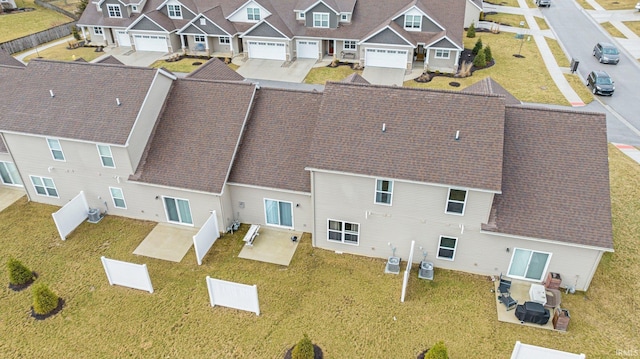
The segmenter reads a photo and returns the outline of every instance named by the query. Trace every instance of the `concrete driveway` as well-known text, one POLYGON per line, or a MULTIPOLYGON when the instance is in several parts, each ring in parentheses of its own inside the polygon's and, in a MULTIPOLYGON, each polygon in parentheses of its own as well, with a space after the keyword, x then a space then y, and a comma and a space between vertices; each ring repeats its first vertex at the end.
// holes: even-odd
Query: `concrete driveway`
POLYGON ((390 68, 374 67, 370 66, 364 68, 362 75, 363 79, 364 78, 372 84, 392 86, 393 85, 402 86, 404 81, 405 71, 404 69, 390 68))
POLYGON ((282 66, 286 63, 279 60, 253 59, 248 59, 245 63, 238 68, 237 72, 247 79, 281 81, 298 83, 302 82, 317 60, 313 59, 298 59, 289 64, 286 68, 282 66))
MULTIPOLYGON (((119 47, 111 48, 107 47, 104 48, 105 56, 111 55, 123 63, 128 66, 132 66, 147 67, 167 54, 168 53, 162 52, 140 51, 135 51, 130 47, 119 47)), ((95 62, 102 58, 102 56, 92 61, 95 62)))

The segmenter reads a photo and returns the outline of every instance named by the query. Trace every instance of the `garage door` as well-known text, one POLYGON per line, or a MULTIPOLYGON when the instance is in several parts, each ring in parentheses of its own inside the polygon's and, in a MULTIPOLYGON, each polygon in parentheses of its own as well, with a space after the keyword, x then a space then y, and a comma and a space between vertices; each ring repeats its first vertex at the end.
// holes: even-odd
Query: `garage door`
POLYGON ((249 58, 267 59, 278 60, 286 60, 285 43, 263 42, 257 42, 249 41, 249 58))
POLYGON ((365 56, 365 66, 383 67, 392 68, 399 68, 406 69, 407 65, 408 51, 406 50, 373 49, 367 48, 365 56))
POLYGON ((125 31, 118 30, 117 32, 116 30, 117 39, 119 46, 131 46, 131 43, 130 38, 127 32, 125 31))
POLYGON ((134 39, 136 48, 136 51, 149 51, 168 52, 168 46, 166 36, 150 35, 134 35, 134 39))
POLYGON ((309 58, 316 59, 319 57, 318 42, 316 41, 297 41, 297 58, 309 58))

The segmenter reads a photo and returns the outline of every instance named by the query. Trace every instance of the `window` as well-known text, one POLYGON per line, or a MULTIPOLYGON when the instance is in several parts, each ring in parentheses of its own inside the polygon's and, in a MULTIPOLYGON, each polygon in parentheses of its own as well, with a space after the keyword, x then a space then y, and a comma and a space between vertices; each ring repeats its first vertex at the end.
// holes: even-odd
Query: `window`
POLYGON ((438 49, 436 49, 435 52, 435 58, 445 59, 449 59, 450 57, 450 50, 438 49))
POLYGON ((549 260, 551 256, 551 253, 540 252, 519 248, 515 248, 512 257, 508 272, 508 276, 520 279, 537 281, 541 281, 545 272, 546 272, 549 260))
POLYGON ((206 19, 204 18, 200 18, 199 21, 200 25, 206 25, 206 19))
POLYGON ((356 41, 344 41, 344 49, 347 50, 355 50, 356 48, 356 41))
POLYGON ((258 8, 247 8, 247 17, 249 21, 259 21, 260 19, 260 9, 258 8))
POLYGON ((384 204, 391 205, 392 199, 392 193, 393 181, 387 180, 381 180, 379 178, 376 182, 375 203, 380 204, 384 204))
POLYGON ((52 179, 50 178, 35 176, 30 176, 33 185, 35 190, 38 195, 53 197, 58 198, 58 193, 54 183, 52 179))
POLYGON ((189 201, 185 199, 180 199, 168 197, 163 197, 164 202, 168 220, 170 222, 182 224, 187 224, 192 225, 193 223, 191 214, 189 201))
POLYGON ((456 249, 457 243, 457 238, 450 237, 440 236, 440 240, 439 242, 437 258, 449 260, 453 261, 455 256, 456 249))
POLYGON ((22 186, 22 182, 16 167, 12 162, 0 162, 0 177, 2 181, 5 185, 9 185, 22 186))
POLYGON ((222 44, 229 44, 230 42, 230 37, 219 37, 219 43, 222 44))
POLYGON ((358 245, 359 241, 359 224, 333 220, 328 219, 328 240, 348 244, 353 244, 358 245))
POLYGON ((287 227, 293 227, 293 223, 292 210, 293 207, 291 202, 286 202, 274 200, 264 199, 265 209, 266 224, 287 227))
POLYGON ((205 36, 203 35, 195 35, 194 37, 194 41, 200 43, 204 43, 205 41, 205 36))
POLYGON ((169 17, 172 18, 182 19, 181 7, 180 5, 167 5, 167 9, 169 17))
POLYGON ((115 168, 115 165, 110 146, 106 145, 97 145, 98 152, 102 163, 102 166, 105 167, 115 168))
POLYGON ((122 189, 119 188, 109 187, 114 206, 118 208, 126 209, 126 202, 125 202, 123 194, 122 189))
POLYGON ((131 8, 132 12, 138 12, 138 6, 136 5, 132 5, 131 8))
POLYGON ((347 21, 348 19, 348 14, 341 14, 341 21, 347 21))
POLYGON ((65 161, 65 159, 59 140, 55 139, 47 139, 47 141, 49 148, 50 149, 54 160, 61 161, 65 161))
POLYGON ((107 4, 107 8, 109 16, 109 17, 114 18, 121 18, 122 16, 121 9, 120 11, 120 6, 116 4, 107 4))
POLYGON ((421 27, 421 23, 422 17, 421 15, 405 15, 404 20, 404 25, 405 29, 418 29, 418 31, 421 27))
POLYGON ((464 206, 465 208, 467 190, 449 189, 449 193, 448 198, 446 209, 446 213, 453 214, 457 214, 464 215, 464 206))
POLYGON ((305 13, 303 12, 299 12, 298 15, 298 19, 305 19, 305 13))
POLYGON ((313 16, 314 22, 312 27, 327 28, 329 27, 329 14, 327 13, 314 13, 313 16))
POLYGON ((103 28, 101 27, 93 27, 93 33, 96 35, 103 35, 103 28))

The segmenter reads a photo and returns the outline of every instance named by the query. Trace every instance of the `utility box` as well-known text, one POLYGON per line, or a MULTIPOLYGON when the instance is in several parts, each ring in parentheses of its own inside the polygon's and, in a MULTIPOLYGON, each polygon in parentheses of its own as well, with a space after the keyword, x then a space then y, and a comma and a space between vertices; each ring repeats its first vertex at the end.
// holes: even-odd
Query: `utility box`
POLYGON ((578 59, 572 58, 570 65, 570 69, 571 73, 575 73, 577 70, 579 63, 578 59))
POLYGON ((552 322, 555 330, 566 331, 570 320, 570 316, 569 311, 564 309, 556 308, 554 314, 552 322))

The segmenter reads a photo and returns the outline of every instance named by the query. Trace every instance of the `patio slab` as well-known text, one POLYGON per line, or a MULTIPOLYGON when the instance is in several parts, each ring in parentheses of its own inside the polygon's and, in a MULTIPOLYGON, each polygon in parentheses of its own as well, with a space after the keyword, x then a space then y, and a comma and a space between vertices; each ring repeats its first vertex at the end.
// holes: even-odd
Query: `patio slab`
POLYGON ((26 194, 22 187, 18 187, 0 186, 0 211, 2 211, 8 207, 26 194))
POLYGON ((133 254, 145 256, 175 262, 180 262, 193 244, 193 236, 199 231, 196 228, 173 225, 165 223, 158 223, 149 234, 134 251, 133 254))
POLYGON ((364 68, 362 75, 363 79, 364 78, 372 84, 380 85, 393 86, 402 86, 404 81, 405 75, 405 69, 390 68, 376 67, 370 66, 364 68))
POLYGON ((302 83, 304 79, 311 69, 318 60, 312 59, 297 59, 284 68, 285 62, 278 60, 254 59, 248 59, 245 63, 238 68, 237 72, 248 80, 266 80, 302 83))
MULTIPOLYGON (((521 323, 519 319, 515 315, 515 308, 507 311, 505 306, 498 298, 499 294, 498 287, 499 280, 495 280, 494 287, 495 292, 493 293, 496 304, 498 320, 503 322, 550 330, 555 330, 552 323, 553 313, 553 309, 549 309, 551 316, 547 324, 543 325, 530 323, 521 323)), ((512 280, 511 291, 511 297, 516 300, 517 300, 518 304, 522 304, 527 301, 530 301, 529 294, 529 289, 532 283, 512 280)))
POLYGON ((290 230, 278 229, 262 226, 260 227, 259 234, 254 241, 252 246, 245 245, 237 257, 241 258, 288 266, 292 258, 299 243, 302 233, 290 230), (294 235, 298 237, 298 241, 294 242, 290 239, 294 235))

